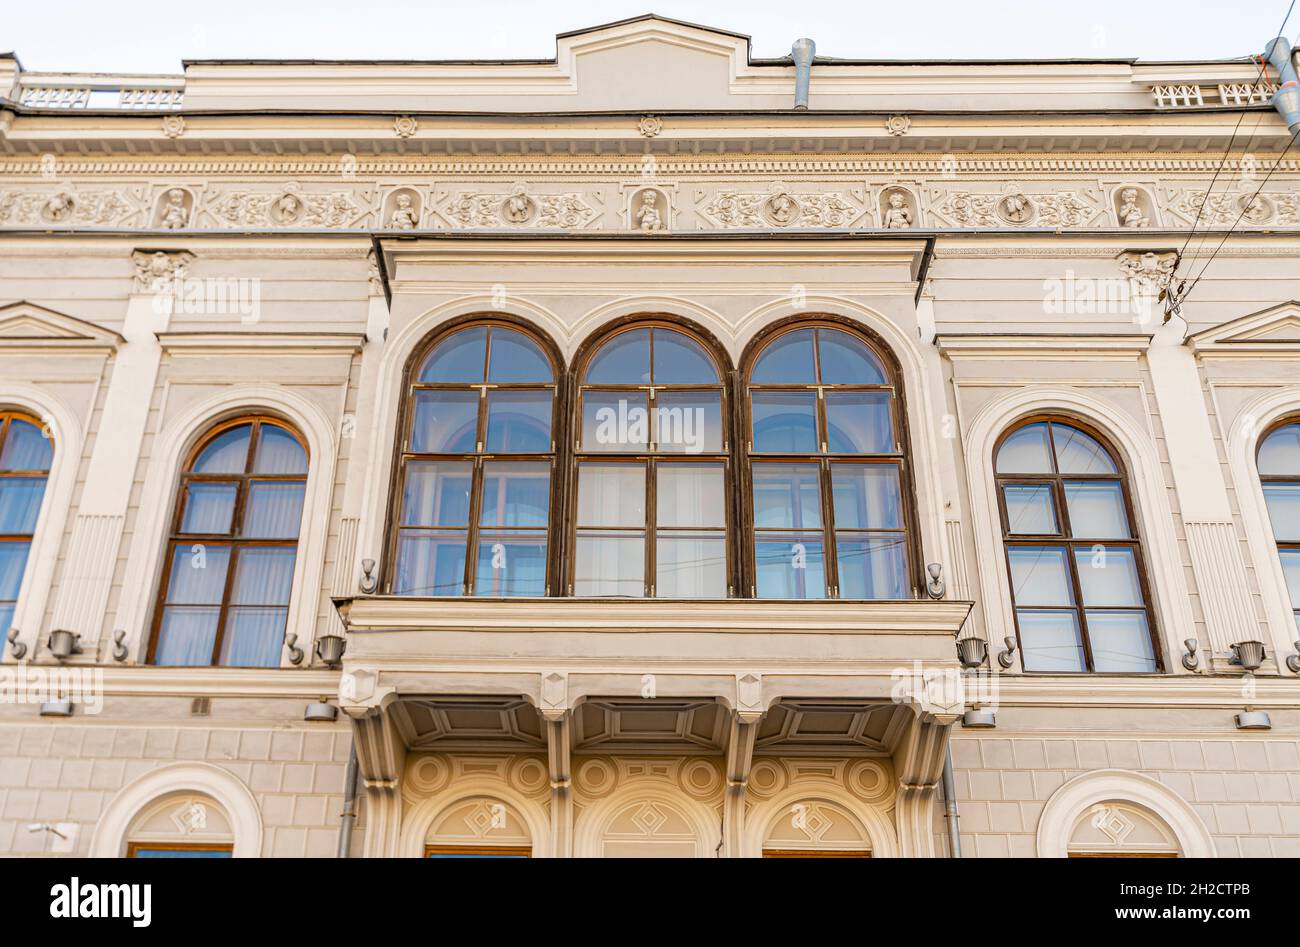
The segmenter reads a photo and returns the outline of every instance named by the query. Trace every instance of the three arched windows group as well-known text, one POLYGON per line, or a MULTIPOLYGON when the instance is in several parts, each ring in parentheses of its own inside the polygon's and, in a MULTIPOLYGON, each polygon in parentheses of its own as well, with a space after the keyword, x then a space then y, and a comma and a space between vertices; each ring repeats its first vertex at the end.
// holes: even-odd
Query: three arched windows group
POLYGON ((506 322, 472 325, 438 338, 415 364, 402 434, 386 589, 394 594, 508 596, 554 595, 689 598, 908 599, 915 585, 898 392, 894 372, 871 341, 835 325, 801 325, 777 332, 753 354, 739 389, 707 340, 677 324, 652 320, 621 326, 579 354, 570 389, 558 384, 557 362, 538 338, 506 322))

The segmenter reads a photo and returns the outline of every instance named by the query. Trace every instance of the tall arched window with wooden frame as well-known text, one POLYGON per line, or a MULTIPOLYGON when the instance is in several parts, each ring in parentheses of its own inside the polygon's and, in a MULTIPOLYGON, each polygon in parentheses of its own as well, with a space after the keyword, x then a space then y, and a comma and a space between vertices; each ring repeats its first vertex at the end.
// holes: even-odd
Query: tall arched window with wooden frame
POLYGON ((233 419, 211 429, 192 451, 182 472, 153 630, 149 661, 157 665, 263 667, 279 667, 294 575, 308 465, 308 451, 297 433, 276 418, 258 416, 233 419))
POLYGON ((53 458, 53 441, 36 418, 20 412, 0 411, 0 641, 10 630, 53 458))
POLYGON ((505 321, 487 319, 440 334, 412 361, 394 498, 388 588, 396 595, 521 597, 551 595, 551 488, 556 458, 557 360, 536 335, 505 321))
POLYGON ((1292 417, 1275 424, 1261 440, 1257 455, 1257 466, 1273 532, 1276 542, 1297 629, 1300 634, 1300 419, 1292 417))
POLYGON ((875 340, 849 326, 830 322, 800 322, 775 331, 747 360, 746 450, 748 457, 748 514, 753 536, 749 564, 750 594, 758 598, 899 600, 915 597, 915 570, 919 555, 915 547, 900 390, 895 366, 875 340))
POLYGON ((719 599, 734 595, 731 544, 731 488, 729 416, 724 367, 703 338, 674 321, 646 320, 627 324, 605 337, 577 365, 575 504, 571 527, 572 558, 568 581, 572 595, 719 599))
POLYGON ((1092 672, 1137 673, 1158 671, 1160 664, 1141 545, 1133 516, 1126 475, 1118 458, 1100 435, 1076 421, 1053 417, 1028 418, 1002 436, 995 451, 995 471, 1012 598, 1024 670, 1028 672, 1092 672))

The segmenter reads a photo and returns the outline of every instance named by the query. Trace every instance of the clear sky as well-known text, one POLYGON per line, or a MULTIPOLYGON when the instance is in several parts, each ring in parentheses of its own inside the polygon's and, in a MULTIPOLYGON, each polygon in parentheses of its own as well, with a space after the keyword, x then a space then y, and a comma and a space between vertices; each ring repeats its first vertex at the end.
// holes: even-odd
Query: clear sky
MULTIPOLYGON (((889 0, 475 0, 311 0, 188 0, 167 4, 67 0, 51 3, 8 0, 0 20, 0 50, 15 50, 27 70, 179 72, 181 60, 204 58, 436 59, 469 58, 549 58, 555 54, 554 34, 651 12, 752 36, 755 57, 788 55, 792 39, 807 35, 817 41, 818 54, 848 58, 1045 58, 1074 57, 1166 59, 1231 58, 1258 53, 1279 28, 1291 0, 1140 2, 1136 0, 889 0)), ((1300 14, 1295 14, 1286 31, 1293 38, 1300 28, 1300 14)))

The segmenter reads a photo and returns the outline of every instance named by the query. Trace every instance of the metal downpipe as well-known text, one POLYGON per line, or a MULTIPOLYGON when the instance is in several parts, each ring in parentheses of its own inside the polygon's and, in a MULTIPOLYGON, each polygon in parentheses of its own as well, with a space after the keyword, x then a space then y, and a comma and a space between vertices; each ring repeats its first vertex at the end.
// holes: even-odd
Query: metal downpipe
POLYGON ((350 753, 345 776, 344 800, 339 832, 337 858, 350 858, 351 841, 356 818, 356 790, 358 779, 358 763, 354 736, 350 749, 350 753))
POLYGON ((949 858, 962 858, 959 825, 959 814, 954 781, 951 750, 950 745, 945 752, 945 758, 942 774, 942 784, 945 806, 949 843, 949 858))

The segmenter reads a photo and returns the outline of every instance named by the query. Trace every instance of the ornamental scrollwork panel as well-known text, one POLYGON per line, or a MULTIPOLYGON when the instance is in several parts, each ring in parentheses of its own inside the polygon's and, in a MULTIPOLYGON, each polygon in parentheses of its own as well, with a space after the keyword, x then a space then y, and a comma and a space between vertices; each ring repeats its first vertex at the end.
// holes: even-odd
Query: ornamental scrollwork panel
POLYGON ((523 183, 517 182, 503 190, 463 190, 451 189, 434 191, 434 203, 438 214, 449 227, 460 229, 483 228, 513 228, 579 230, 600 223, 602 201, 599 195, 574 191, 556 193, 536 191, 523 183))
POLYGON ((91 226, 122 228, 147 227, 150 205, 146 188, 142 186, 122 188, 81 188, 67 183, 37 188, 19 188, 0 190, 0 226, 78 227, 91 226))
POLYGON ((846 228, 862 224, 868 212, 864 193, 861 189, 842 191, 814 191, 792 188, 777 180, 761 190, 730 186, 696 190, 696 208, 700 224, 727 229, 804 228, 846 228))

